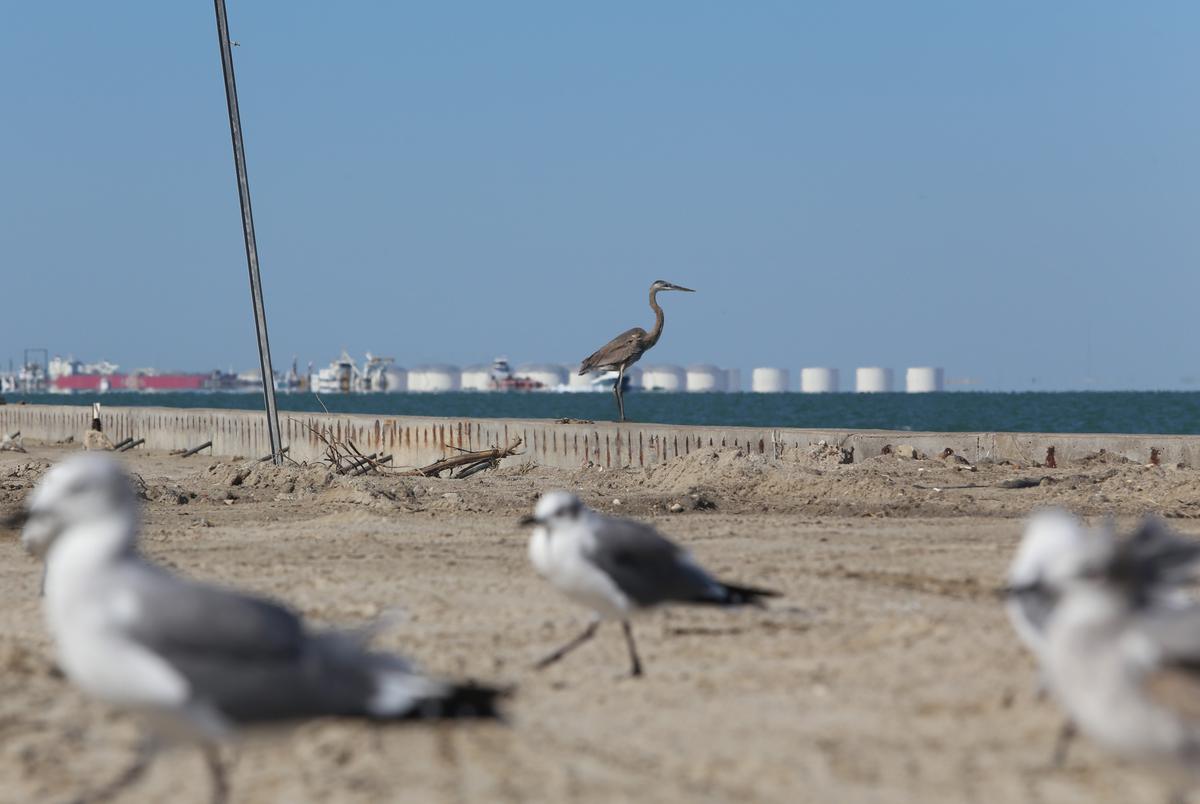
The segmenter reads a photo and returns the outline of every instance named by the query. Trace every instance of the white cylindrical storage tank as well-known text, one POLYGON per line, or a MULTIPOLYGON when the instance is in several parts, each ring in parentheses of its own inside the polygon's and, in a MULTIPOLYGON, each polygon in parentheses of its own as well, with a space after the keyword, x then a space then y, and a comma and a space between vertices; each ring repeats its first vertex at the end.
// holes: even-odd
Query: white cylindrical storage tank
POLYGON ((446 392, 460 389, 461 372, 456 367, 448 365, 428 365, 414 369, 409 374, 409 390, 416 392, 446 392))
POLYGON ((472 365, 463 369, 460 380, 460 386, 462 390, 483 391, 487 391, 491 389, 490 382, 490 367, 483 365, 472 365))
POLYGON ((404 368, 392 365, 388 365, 379 372, 380 387, 375 390, 391 393, 402 393, 408 390, 408 383, 407 381, 408 373, 404 368))
POLYGON ((789 381, 789 372, 785 369, 766 367, 757 367, 752 370, 752 391, 758 393, 779 393, 788 391, 789 381))
POLYGON ((726 378, 726 385, 725 390, 732 392, 739 392, 743 390, 742 385, 742 377, 740 368, 730 368, 725 370, 726 378))
POLYGON ((686 384, 686 375, 683 369, 677 366, 668 365, 649 366, 643 370, 641 387, 646 390, 650 390, 674 392, 685 390, 686 384))
POLYGON ((686 388, 688 392, 720 392, 726 390, 727 377, 723 370, 710 364, 700 364, 688 367, 686 375, 686 388))
POLYGON ((918 393, 939 392, 944 390, 944 370, 940 367, 909 367, 906 372, 906 390, 910 393, 918 393))
POLYGON ((563 366, 552 364, 527 364, 519 367, 514 373, 514 377, 527 379, 538 384, 547 389, 552 389, 565 384, 567 380, 567 372, 563 366))
POLYGON ((805 393, 836 393, 839 389, 839 372, 837 368, 809 367, 801 369, 801 391, 805 393))
POLYGON ((875 367, 858 367, 856 371, 856 391, 860 393, 867 393, 890 392, 892 388, 892 372, 891 368, 875 367))

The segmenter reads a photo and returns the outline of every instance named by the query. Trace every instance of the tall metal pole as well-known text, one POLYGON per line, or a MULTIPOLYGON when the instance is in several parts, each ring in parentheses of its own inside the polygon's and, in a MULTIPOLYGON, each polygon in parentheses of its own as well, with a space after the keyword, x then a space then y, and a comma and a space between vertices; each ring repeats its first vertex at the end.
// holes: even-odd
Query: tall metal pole
POLYGON ((283 457, 266 320, 253 221, 239 110, 226 11, 224 0, 215 0, 217 27, 225 85, 228 112, 237 178, 254 315, 255 319, 272 460, 277 465, 282 464, 283 457))

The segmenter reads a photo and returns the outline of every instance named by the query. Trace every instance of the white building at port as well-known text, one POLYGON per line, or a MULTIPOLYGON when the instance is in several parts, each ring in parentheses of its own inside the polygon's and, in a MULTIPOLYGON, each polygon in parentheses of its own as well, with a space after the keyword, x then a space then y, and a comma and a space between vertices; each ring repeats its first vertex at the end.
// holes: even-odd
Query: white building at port
POLYGON ((790 379, 788 369, 768 367, 757 367, 752 370, 751 383, 751 390, 756 393, 781 393, 788 391, 790 379))
POLYGON ((856 391, 860 393, 884 393, 892 391, 893 385, 893 374, 891 368, 877 367, 858 367, 856 371, 856 391))
POLYGON ((552 389, 567 383, 567 371, 563 366, 555 364, 526 364, 518 367, 513 376, 519 379, 526 379, 537 384, 546 389, 552 389))
POLYGON ((940 367, 908 367, 906 373, 906 389, 908 393, 921 393, 940 392, 944 390, 944 369, 940 367))
POLYGON ((490 366, 479 364, 464 367, 461 373, 460 382, 460 386, 461 390, 477 391, 486 391, 490 390, 490 366))
POLYGON ((412 392, 446 392, 459 390, 461 381, 461 371, 455 366, 438 364, 421 366, 410 370, 408 377, 408 390, 412 392))
POLYGON ((835 393, 839 391, 839 372, 837 368, 817 367, 806 367, 801 370, 800 390, 804 393, 835 393))
POLYGON ((672 365, 660 365, 656 366, 648 366, 642 370, 641 386, 644 390, 676 392, 685 390, 687 386, 687 375, 681 367, 672 365))
POLYGON ((727 388, 727 376, 725 371, 711 364, 698 364, 688 367, 686 374, 686 391, 691 392, 724 392, 727 388))

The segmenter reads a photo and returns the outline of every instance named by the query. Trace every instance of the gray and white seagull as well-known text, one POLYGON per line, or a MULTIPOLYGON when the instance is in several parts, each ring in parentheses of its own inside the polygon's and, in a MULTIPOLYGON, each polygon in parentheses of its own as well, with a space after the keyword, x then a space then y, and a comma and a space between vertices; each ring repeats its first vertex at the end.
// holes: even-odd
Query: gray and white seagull
MULTIPOLYGON (((137 501, 128 477, 113 458, 94 452, 65 460, 48 471, 32 494, 23 513, 22 542, 29 551, 45 558, 44 614, 65 676, 84 692, 103 701, 147 716, 154 736, 200 743, 206 750, 217 800, 225 799, 226 781, 211 744, 241 725, 327 716, 390 720, 496 716, 497 689, 440 681, 425 677, 399 656, 368 650, 369 631, 311 631, 293 611, 271 601, 179 577, 145 559, 136 550, 139 521, 137 501)), ((96 798, 106 798, 136 780, 151 762, 156 744, 148 739, 135 765, 96 798)))
POLYGON ((1171 534, 1157 520, 1147 520, 1130 537, 1082 541, 1057 556, 1033 583, 1058 599, 1046 623, 1042 665, 1051 692, 1080 731, 1103 747, 1160 771, 1174 791, 1172 802, 1184 802, 1187 790, 1200 783, 1197 759, 1200 755, 1200 607, 1167 590, 1175 589, 1200 562, 1200 544, 1171 534))
POLYGON ((535 526, 529 542, 529 558, 538 572, 569 598, 591 610, 595 616, 581 634, 537 663, 537 669, 549 666, 592 638, 602 620, 620 620, 630 656, 632 676, 640 676, 643 670, 634 641, 630 620, 633 615, 667 603, 723 606, 762 605, 762 598, 779 594, 759 588, 729 584, 716 580, 683 549, 658 533, 652 526, 631 520, 606 516, 586 507, 576 495, 563 491, 550 491, 539 499, 533 515, 522 519, 521 524, 535 526))
MULTIPOLYGON (((1164 608, 1179 608, 1192 605, 1183 585, 1195 581, 1196 554, 1192 544, 1171 532, 1161 520, 1147 516, 1128 537, 1119 542, 1111 521, 1090 529, 1068 512, 1060 509, 1048 509, 1031 515, 1016 555, 1008 572, 1006 608, 1014 630, 1039 664, 1039 692, 1047 685, 1048 635, 1050 624, 1060 604, 1062 592, 1053 579, 1084 556, 1109 556, 1120 547, 1128 562, 1133 560, 1140 566, 1157 566, 1152 581, 1149 576, 1142 579, 1142 592, 1164 608)), ((1054 749, 1052 765, 1057 768, 1064 764, 1068 745, 1076 733, 1075 724, 1068 718, 1062 725, 1054 749)))

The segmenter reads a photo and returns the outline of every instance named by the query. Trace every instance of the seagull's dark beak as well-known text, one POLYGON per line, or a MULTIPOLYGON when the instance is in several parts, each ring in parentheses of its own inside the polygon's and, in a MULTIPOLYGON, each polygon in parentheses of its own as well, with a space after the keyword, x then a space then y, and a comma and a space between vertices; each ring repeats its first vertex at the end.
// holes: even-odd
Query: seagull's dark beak
POLYGON ((0 527, 11 530, 18 530, 24 527, 29 518, 29 512, 24 509, 18 509, 3 518, 0 522, 0 527))
POLYGON ((526 527, 538 524, 539 520, 535 516, 531 515, 526 515, 519 520, 518 524, 522 527, 526 527))
POLYGON ((1002 599, 1006 599, 1016 597, 1023 594, 1044 591, 1044 586, 1039 582, 1021 584, 1011 584, 1003 586, 995 590, 996 596, 1002 599))

